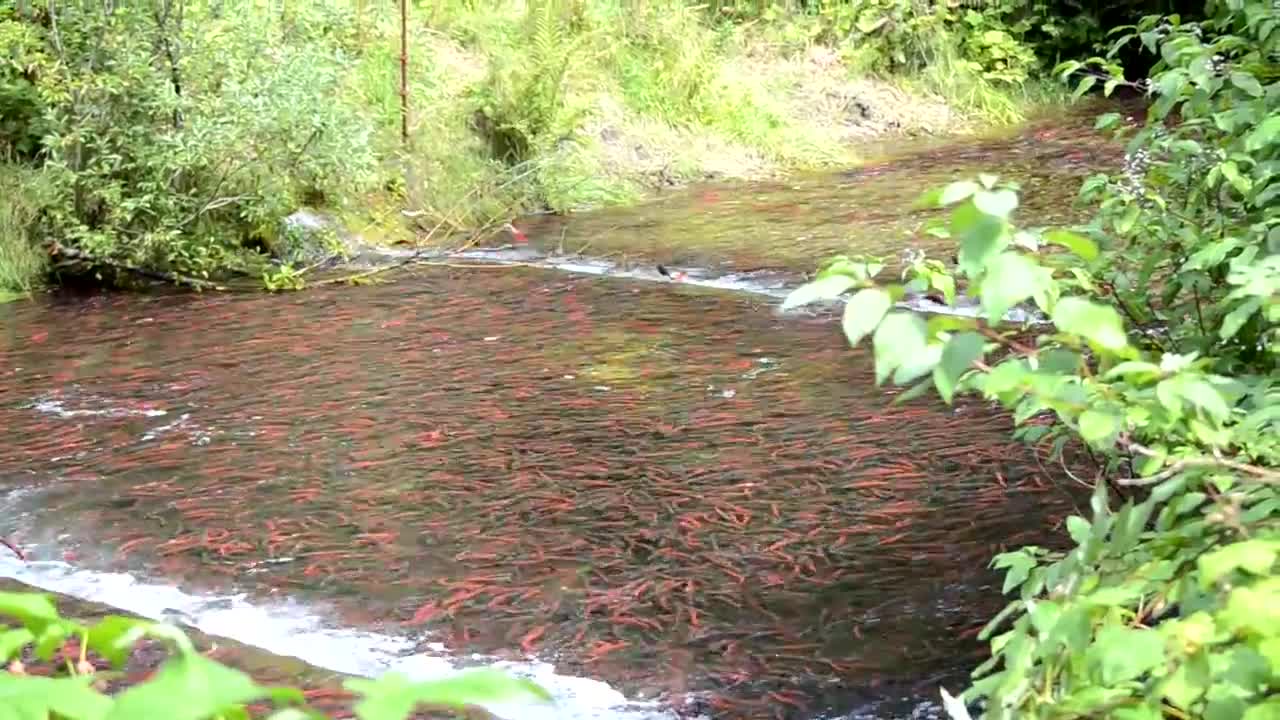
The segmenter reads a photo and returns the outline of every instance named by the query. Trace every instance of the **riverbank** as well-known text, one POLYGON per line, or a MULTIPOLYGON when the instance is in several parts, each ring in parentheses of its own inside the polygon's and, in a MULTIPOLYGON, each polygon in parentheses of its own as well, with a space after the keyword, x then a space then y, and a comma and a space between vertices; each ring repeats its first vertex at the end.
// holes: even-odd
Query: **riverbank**
MULTIPOLYGON (((348 676, 318 668, 296 658, 278 655, 223 637, 215 637, 188 626, 184 630, 199 652, 222 663, 246 673, 262 684, 285 685, 302 689, 313 703, 338 717, 349 717, 352 696, 342 690, 342 682, 348 676)), ((11 578, 0 576, 0 592, 25 593, 40 593, 51 595, 61 615, 85 623, 95 623, 113 614, 138 618, 118 608, 35 587, 11 578)), ((111 688, 118 689, 134 685, 150 676, 168 655, 164 648, 158 641, 145 640, 138 644, 118 678, 110 682, 111 688)), ((54 674, 59 658, 43 664, 28 657, 25 663, 27 673, 37 675, 54 674)), ((92 661, 98 670, 108 670, 108 664, 96 656, 92 661)))
POLYGON ((292 274, 269 260, 309 265, 283 218, 301 206, 322 207, 372 243, 409 242, 448 233, 468 235, 523 213, 633 204, 660 191, 693 182, 774 180, 804 170, 853 167, 879 151, 868 149, 867 140, 964 133, 1010 125, 1064 99, 1030 75, 1036 61, 1028 43, 1009 36, 1002 60, 985 63, 977 31, 946 12, 897 19, 893 30, 852 23, 835 9, 742 15, 672 2, 639 4, 595 0, 577 3, 439 3, 410 10, 404 30, 407 59, 401 64, 400 19, 391 7, 318 3, 284 11, 251 4, 190 10, 180 18, 74 10, 0 14, 15 61, 0 71, 11 82, 0 102, 13 107, 13 122, 0 130, 0 186, 19 188, 0 203, 0 293, 25 294, 53 267, 57 277, 86 273, 104 283, 147 277, 200 287, 211 277, 250 277, 277 289, 292 286, 292 274), (108 48, 78 42, 99 36, 130 38, 108 48), (159 62, 151 52, 155 46, 181 49, 159 62), (126 74, 87 71, 108 65, 132 69, 126 74))

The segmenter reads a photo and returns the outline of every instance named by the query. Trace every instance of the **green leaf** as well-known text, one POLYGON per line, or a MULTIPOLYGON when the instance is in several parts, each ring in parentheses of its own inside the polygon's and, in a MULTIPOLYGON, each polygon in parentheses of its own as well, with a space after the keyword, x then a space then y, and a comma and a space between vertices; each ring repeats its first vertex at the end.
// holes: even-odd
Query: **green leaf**
MULTIPOLYGON (((893 382, 897 385, 904 385, 931 373, 940 360, 943 350, 943 344, 939 342, 927 344, 921 352, 909 357, 904 357, 902 363, 893 374, 893 382)), ((925 382, 919 385, 927 389, 933 383, 925 382)))
POLYGON ((1091 525, 1087 520, 1080 516, 1072 515, 1067 518, 1066 523, 1069 535, 1078 547, 1087 543, 1090 535, 1091 525))
POLYGON ((42 631, 45 625, 60 619, 58 613, 50 595, 39 593, 22 593, 0 592, 0 615, 6 615, 18 620, 26 625, 34 634, 42 631))
POLYGON ((48 624, 36 639, 35 654, 39 659, 46 661, 51 660, 58 650, 62 648, 68 636, 68 628, 62 622, 48 624))
POLYGON ((1008 568, 1002 590, 1002 594, 1007 594, 1013 589, 1021 585, 1028 577, 1031 571, 1037 564, 1036 559, 1029 553, 1022 550, 997 554, 990 565, 995 569, 1008 568))
POLYGON ((856 346, 868 334, 874 331, 893 304, 891 296, 885 291, 879 288, 866 288, 853 295, 847 303, 843 313, 842 328, 851 346, 856 346))
POLYGON ((1052 313, 1052 320, 1061 331, 1082 337, 1100 348, 1114 352, 1118 352, 1127 348, 1128 344, 1122 321, 1118 313, 1114 308, 1089 301, 1079 297, 1067 297, 1059 301, 1052 313))
POLYGON ((784 300, 781 306, 782 311, 789 310, 823 300, 833 300, 858 283, 854 278, 841 274, 834 274, 805 284, 792 291, 784 300))
POLYGON ((1180 395, 1194 406, 1202 410, 1211 417, 1221 420, 1230 415, 1230 410, 1220 391, 1206 381, 1193 379, 1187 379, 1177 385, 1180 395))
POLYGON ((1018 205, 1018 198, 1016 192, 1006 189, 992 191, 982 190, 973 195, 974 204, 982 213, 1007 220, 1018 205))
POLYGON ((1270 571, 1280 553, 1280 541, 1273 540, 1253 539, 1232 544, 1207 553, 1198 558, 1197 564, 1201 574, 1201 584, 1206 588, 1233 571, 1242 570, 1255 575, 1265 575, 1270 571))
POLYGON ((132 686, 119 695, 107 716, 108 720, 135 720, 140 717, 152 720, 206 720, 229 708, 241 705, 270 696, 271 690, 257 684, 245 673, 224 666, 198 653, 184 653, 169 658, 148 682, 132 686))
POLYGON ((1152 363, 1140 361, 1126 361, 1120 363, 1108 371, 1103 375, 1104 379, 1112 379, 1120 377, 1139 376, 1143 376, 1158 377, 1162 371, 1159 365, 1152 363))
POLYGON ((1280 635, 1280 577, 1273 577, 1249 587, 1236 587, 1229 593, 1226 605, 1220 615, 1224 629, 1229 632, 1264 637, 1280 635))
POLYGON ((147 627, 153 624, 147 621, 121 616, 108 616, 88 630, 88 648, 109 661, 113 667, 122 667, 129 657, 133 642, 124 643, 120 641, 131 635, 136 637, 135 628, 147 627))
POLYGON ((859 282, 864 282, 868 280, 882 268, 881 264, 856 261, 844 256, 840 256, 832 259, 819 270, 815 279, 822 279, 834 275, 845 275, 859 282))
POLYGON ((1228 181, 1240 194, 1248 194, 1252 188, 1252 181, 1248 178, 1242 175, 1237 164, 1233 161, 1225 161, 1218 166, 1219 170, 1228 181))
POLYGON ((1165 638, 1158 632, 1151 629, 1136 629, 1113 625, 1102 628, 1087 652, 1089 663, 1099 671, 1101 682, 1111 685, 1138 678, 1162 665, 1165 659, 1165 638))
POLYGON ((1224 317, 1219 328, 1219 335, 1221 339, 1228 340, 1235 336, 1247 321, 1262 308, 1263 300, 1259 297, 1253 297, 1240 304, 1224 317))
POLYGON ((984 343, 982 336, 973 332, 962 332, 951 337, 944 348, 939 364, 934 369, 933 379, 936 388, 945 401, 951 402, 960 379, 972 367, 974 362, 984 356, 984 343))
POLYGON ((415 683, 396 673, 390 673, 375 680, 351 679, 344 684, 348 689, 363 696, 361 701, 355 706, 355 711, 360 720, 398 720, 408 716, 420 703, 461 709, 467 706, 480 706, 493 703, 522 702, 550 702, 552 698, 545 690, 531 681, 514 677, 498 670, 488 668, 462 672, 450 678, 415 683))
POLYGON ((1189 658, 1175 670, 1173 674, 1162 684, 1161 689, 1166 699, 1175 706, 1186 709, 1191 707, 1208 689, 1212 681, 1212 672, 1207 654, 1202 650, 1189 658))
POLYGON ((952 233, 960 242, 959 265, 964 273, 972 277, 981 273, 989 261, 999 253, 1007 243, 1004 222, 996 217, 979 211, 972 203, 960 206, 952 213, 952 233))
POLYGON ((1134 204, 1127 207, 1125 211, 1122 215, 1115 219, 1114 226, 1117 233, 1122 236, 1128 235, 1135 225, 1140 215, 1141 209, 1138 205, 1134 204))
POLYGON ((0 718, 7 720, 43 720, 53 714, 67 720, 100 720, 106 716, 112 705, 112 701, 91 688, 90 684, 94 678, 89 675, 59 678, 19 675, 0 672, 0 718))
POLYGON ((1097 77, 1093 75, 1084 75, 1073 92, 1073 97, 1078 99, 1088 92, 1097 82, 1097 77))
POLYGON ((1087 262, 1092 262, 1097 259, 1099 251, 1096 243, 1091 239, 1085 236, 1065 230, 1050 230, 1045 232, 1043 236, 1046 242, 1062 246, 1066 248, 1087 262))
POLYGON ((980 286, 979 294, 989 322, 997 324, 1012 307, 1030 297, 1042 288, 1048 278, 1043 268, 1031 260, 1017 253, 1005 252, 993 259, 988 265, 980 286))
POLYGON ((1248 152, 1256 152, 1280 139, 1280 115, 1272 114, 1260 123, 1245 139, 1245 147, 1248 152))
POLYGON ((981 189, 978 183, 971 181, 958 181, 949 184, 944 188, 939 198, 939 203, 944 206, 949 205, 965 200, 981 189))
POLYGON ((1088 443, 1096 447, 1109 446, 1122 427, 1122 418, 1114 414, 1092 409, 1083 412, 1079 418, 1079 430, 1082 438, 1088 443))
POLYGON ((14 628, 0 633, 0 663, 7 662, 27 645, 34 641, 34 636, 27 628, 14 628))
POLYGON ((1253 97, 1261 97, 1264 92, 1261 84, 1256 77, 1249 73, 1238 71, 1234 71, 1230 73, 1230 78, 1233 85, 1253 97))
MULTIPOLYGON (((927 380, 918 383, 900 394, 895 396, 891 404, 895 406, 901 405, 918 398, 926 394, 931 386, 931 382, 927 380)), ((901 369, 897 372, 902 373, 901 369)))
POLYGON ((939 187, 933 188, 921 194, 914 202, 912 206, 913 209, 932 208, 942 207, 942 200, 944 188, 939 187))
POLYGON ((897 369, 926 351, 928 345, 927 338, 927 327, 925 321, 913 313, 892 312, 884 317, 874 334, 876 380, 879 385, 897 369))
POLYGON ((1262 701, 1261 703, 1250 706, 1244 713, 1240 720, 1280 720, 1280 698, 1272 697, 1262 701))

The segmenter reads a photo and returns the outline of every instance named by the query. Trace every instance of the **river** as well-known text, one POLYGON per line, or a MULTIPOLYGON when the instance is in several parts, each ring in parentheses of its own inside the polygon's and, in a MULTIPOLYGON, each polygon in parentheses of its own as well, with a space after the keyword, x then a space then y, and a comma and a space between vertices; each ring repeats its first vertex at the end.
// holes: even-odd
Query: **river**
POLYGON ((1024 179, 1034 223, 1069 215, 1068 191, 1103 154, 1083 144, 1088 126, 1032 125, 1016 137, 895 154, 857 171, 764 184, 694 188, 636 208, 522 221, 535 247, 606 259, 561 269, 520 265, 416 267, 373 286, 319 288, 296 294, 60 294, 0 307, 0 531, 30 551, 33 563, 0 558, 0 575, 201 628, 338 671, 371 674, 394 668, 425 677, 470 664, 497 662, 547 683, 557 697, 556 709, 505 708, 507 717, 921 717, 936 713, 937 685, 957 691, 981 650, 974 633, 1003 602, 986 561, 1002 548, 1050 541, 1074 500, 1062 470, 1009 438, 1010 419, 981 401, 889 403, 896 391, 874 386, 869 352, 849 349, 829 316, 777 314, 776 299, 791 275, 836 250, 900 253, 913 222, 903 187, 933 183, 978 166, 1024 179), (654 261, 687 265, 695 282, 670 282, 650 270, 654 261), (774 271, 774 288, 738 278, 745 271, 774 271))

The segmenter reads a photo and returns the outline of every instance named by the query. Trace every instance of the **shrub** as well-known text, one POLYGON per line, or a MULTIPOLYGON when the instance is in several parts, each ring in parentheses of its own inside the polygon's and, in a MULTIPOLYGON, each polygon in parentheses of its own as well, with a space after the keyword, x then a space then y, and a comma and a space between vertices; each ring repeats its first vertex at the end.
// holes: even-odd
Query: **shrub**
MULTIPOLYGON (((934 389, 947 401, 960 392, 976 392, 1009 408, 1025 440, 1083 441, 1102 460, 1088 517, 1073 516, 1065 523, 1074 548, 1062 554, 1031 546, 995 557, 993 566, 1007 571, 1003 591, 1017 596, 985 629, 993 653, 962 697, 992 718, 1275 718, 1280 710, 1280 401, 1280 256, 1275 165, 1280 155, 1280 92, 1275 63, 1280 34, 1269 0, 1210 4, 1210 19, 1200 24, 1148 17, 1130 35, 1161 56, 1148 83, 1155 97, 1145 127, 1134 135, 1125 174, 1090 178, 1081 194, 1101 206, 1094 224, 1074 230, 1017 229, 1012 220, 1019 201, 1016 189, 989 176, 957 182, 926 196, 926 203, 955 208, 929 232, 953 238, 960 245, 955 272, 935 260, 914 259, 900 283, 877 283, 878 262, 837 258, 784 303, 790 307, 858 289, 845 306, 843 328, 852 344, 872 338, 878 382, 916 383, 904 398, 934 389), (892 307, 905 293, 935 290, 954 303, 957 286, 978 298, 981 318, 947 315, 930 319, 892 307), (1041 322, 1030 326, 1009 322, 1009 309, 1032 302, 1041 322), (1054 427, 1026 421, 1045 415, 1057 418, 1054 427)), ((1061 71, 1104 68, 1083 81, 1115 87, 1125 81, 1111 59, 1067 64, 1061 71)), ((969 717, 966 703, 943 693, 952 717, 969 717)))
POLYGON ((336 194, 369 181, 374 167, 368 144, 371 126, 356 109, 334 98, 346 60, 341 52, 322 45, 280 44, 273 22, 247 22, 244 15, 182 8, 168 0, 152 4, 81 3, 50 6, 37 16, 0 16, 0 39, 7 40, 10 60, 0 91, 0 102, 25 101, 28 112, 16 127, 4 127, 5 143, 20 150, 36 131, 41 135, 38 149, 27 154, 41 163, 53 191, 40 220, 41 239, 72 255, 103 264, 161 270, 199 277, 236 271, 253 272, 264 260, 250 247, 269 243, 282 217, 304 201, 336 194), (21 79, 35 89, 35 99, 16 78, 14 68, 23 68, 21 79))

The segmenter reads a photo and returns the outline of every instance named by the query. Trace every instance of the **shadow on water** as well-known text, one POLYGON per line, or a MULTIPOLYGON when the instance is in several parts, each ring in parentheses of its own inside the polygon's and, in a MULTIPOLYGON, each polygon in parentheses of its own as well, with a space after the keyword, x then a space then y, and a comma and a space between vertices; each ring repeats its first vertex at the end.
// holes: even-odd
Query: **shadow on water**
MULTIPOLYGON (((301 600, 326 608, 335 623, 422 639, 422 651, 518 659, 536 654, 566 672, 603 679, 636 697, 693 698, 714 717, 812 717, 846 712, 876 700, 931 695, 942 678, 955 687, 980 651, 975 631, 1002 603, 986 561, 1003 547, 1047 540, 1074 503, 1058 472, 1009 438, 1009 418, 973 401, 950 408, 922 400, 890 408, 891 390, 875 389, 868 354, 849 350, 830 319, 778 316, 769 299, 713 289, 570 275, 533 267, 419 268, 393 284, 280 296, 66 296, 0 308, 0 490, 28 489, 0 522, 43 558, 65 557, 83 568, 127 571, 204 591, 301 600)), ((535 242, 600 254, 642 251, 660 261, 806 270, 823 255, 849 247, 895 254, 903 245, 912 191, 968 168, 1025 175, 1030 209, 1041 222, 1068 211, 1075 178, 1104 153, 1082 149, 1085 131, 1070 122, 1003 139, 909 155, 839 176, 744 188, 701 188, 638 210, 530 221, 535 242)))

